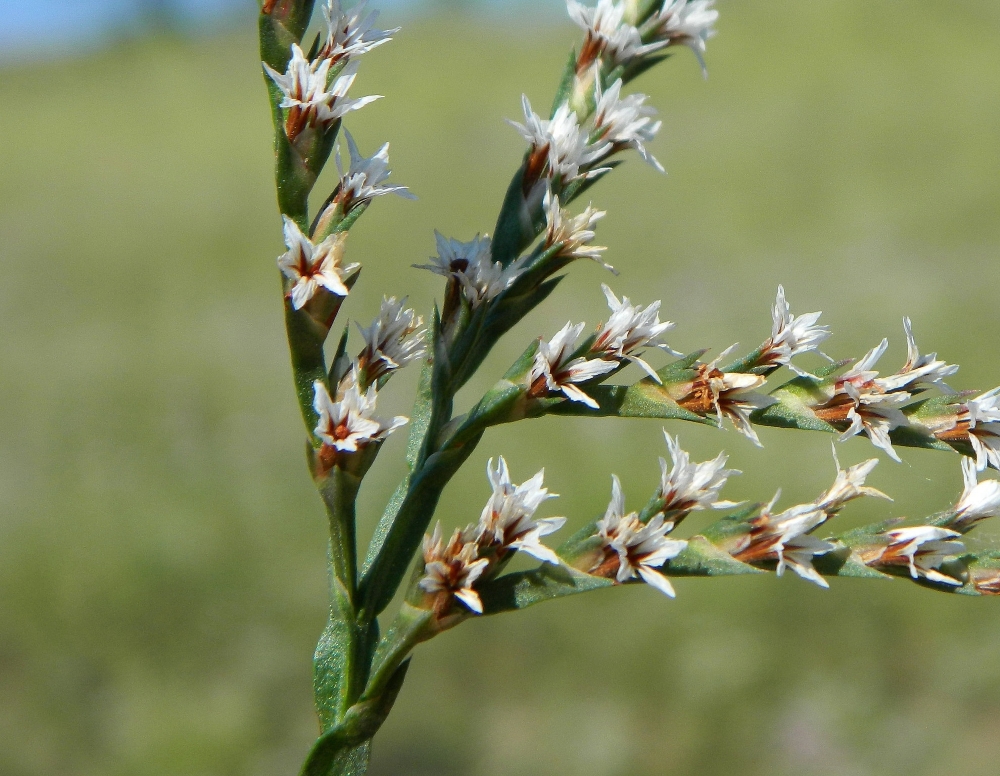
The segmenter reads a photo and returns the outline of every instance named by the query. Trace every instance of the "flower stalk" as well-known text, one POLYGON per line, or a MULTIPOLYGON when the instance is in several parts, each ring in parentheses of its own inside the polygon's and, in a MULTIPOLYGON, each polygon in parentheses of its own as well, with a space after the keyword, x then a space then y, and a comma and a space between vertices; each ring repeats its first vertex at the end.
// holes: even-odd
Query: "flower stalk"
POLYGON ((647 96, 623 90, 678 45, 692 49, 701 65, 718 16, 712 0, 598 0, 594 6, 567 0, 568 15, 583 30, 547 115, 522 98, 523 122, 510 122, 528 144, 500 209, 493 234, 462 240, 436 234, 437 255, 418 267, 443 277, 442 301, 423 317, 389 292, 371 324, 357 327, 361 350, 349 352, 351 328, 347 325, 328 364, 326 341, 361 274, 349 234, 384 194, 411 197, 408 188, 390 183, 388 142, 366 157, 343 124, 378 97, 351 95, 363 58, 399 31, 377 29, 377 14, 363 2, 345 10, 339 0, 322 1, 320 32, 312 47, 302 44, 316 5, 310 0, 263 0, 259 23, 261 57, 274 123, 275 180, 286 251, 277 259, 296 397, 306 427, 308 468, 328 516, 331 615, 314 654, 314 692, 321 733, 302 769, 309 776, 364 775, 372 739, 393 707, 415 646, 472 618, 506 612, 590 590, 645 584, 673 598, 673 578, 791 572, 824 588, 833 577, 906 578, 933 589, 970 595, 1000 595, 1000 557, 974 547, 967 535, 1000 512, 1000 484, 979 474, 1000 464, 1000 391, 955 393, 946 382, 959 368, 918 351, 909 319, 904 321, 908 358, 897 372, 883 377, 874 368, 888 346, 885 341, 859 360, 832 361, 818 349, 832 339, 818 312, 794 315, 781 285, 771 312, 771 331, 759 347, 727 364, 733 346, 712 359, 675 353, 664 339, 676 324, 660 320, 660 301, 636 303, 603 285, 610 316, 595 328, 571 321, 550 338, 536 337, 499 381, 465 413, 456 412, 457 397, 501 338, 550 296, 577 259, 590 259, 617 274, 594 241, 603 212, 590 205, 576 214, 568 208, 622 163, 621 155, 631 151, 662 172, 651 148, 662 125, 647 96), (732 475, 726 453, 695 463, 676 437, 664 431, 670 461, 660 458, 660 484, 642 509, 628 511, 622 480, 612 475, 612 497, 603 514, 557 545, 551 541, 567 519, 543 514, 551 495, 541 472, 517 484, 503 456, 487 467, 490 492, 478 517, 464 528, 431 527, 442 492, 493 427, 548 415, 657 419, 733 428, 760 447, 760 426, 826 431, 844 440, 863 435, 888 456, 899 461, 898 446, 962 452, 965 488, 952 509, 907 526, 896 519, 837 535, 827 528, 850 501, 884 494, 865 484, 878 459, 837 471, 833 485, 812 501, 776 511, 777 500, 742 507, 720 495, 732 475), (358 494, 387 437, 409 424, 405 475, 382 513, 363 559, 357 546, 358 494), (420 363, 419 384, 410 418, 379 416, 378 398, 397 370, 420 363), (337 184, 313 213, 310 196, 336 148, 337 184), (685 539, 675 533, 693 512, 735 510, 685 539), (406 598, 383 635, 378 619, 401 590, 406 598), (507 567, 518 552, 537 561, 535 569, 511 572, 507 567), (643 376, 631 383, 615 382, 632 366, 643 376), (768 382, 784 368, 794 375, 776 388, 768 382), (677 359, 657 367, 665 352, 677 359))

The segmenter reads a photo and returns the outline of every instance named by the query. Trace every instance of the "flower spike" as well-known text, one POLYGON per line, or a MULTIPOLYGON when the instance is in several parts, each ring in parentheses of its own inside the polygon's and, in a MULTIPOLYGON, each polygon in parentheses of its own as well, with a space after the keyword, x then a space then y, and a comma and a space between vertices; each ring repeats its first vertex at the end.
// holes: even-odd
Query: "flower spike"
POLYGON ((594 121, 596 135, 603 141, 611 143, 613 152, 633 147, 645 161, 660 172, 665 172, 663 166, 646 148, 645 144, 654 140, 662 125, 662 121, 654 121, 652 117, 656 115, 656 110, 644 104, 649 98, 643 94, 634 94, 621 98, 622 80, 618 79, 605 92, 601 87, 601 81, 599 76, 595 78, 597 102, 594 121))
POLYGON ((558 257, 573 260, 580 258, 590 259, 617 275, 617 271, 603 260, 602 253, 606 251, 606 247, 589 245, 596 235, 594 230, 595 224, 606 215, 606 211, 599 211, 589 205, 581 215, 573 216, 567 211, 563 209, 558 195, 548 188, 544 196, 543 205, 546 217, 547 230, 545 243, 548 248, 559 246, 558 257))
POLYGON ((940 571, 941 565, 950 557, 960 555, 965 552, 965 544, 954 540, 962 535, 959 532, 938 527, 926 526, 918 526, 888 531, 883 535, 887 545, 865 559, 866 564, 875 568, 901 566, 906 567, 913 579, 923 578, 936 583, 952 586, 961 586, 962 582, 940 571))
POLYGON ((760 348, 761 355, 756 363, 760 366, 787 366, 798 375, 812 377, 791 362, 795 356, 811 351, 818 351, 819 345, 831 335, 829 327, 817 325, 821 312, 792 316, 783 287, 779 284, 775 303, 771 311, 773 320, 771 337, 760 348))

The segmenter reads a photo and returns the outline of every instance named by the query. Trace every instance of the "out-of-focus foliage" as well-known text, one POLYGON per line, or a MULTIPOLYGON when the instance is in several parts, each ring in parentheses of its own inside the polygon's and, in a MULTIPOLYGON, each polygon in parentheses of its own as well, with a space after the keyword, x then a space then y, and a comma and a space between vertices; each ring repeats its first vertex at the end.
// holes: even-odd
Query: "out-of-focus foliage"
MULTIPOLYGON (((325 620, 324 519, 301 460, 303 446, 274 291, 281 248, 270 180, 269 120, 250 28, 226 38, 131 42, 87 59, 9 67, 0 82, 0 558, 0 770, 11 776, 133 776, 291 773, 314 738, 309 657, 325 620)), ((770 332, 768 307, 781 281, 796 312, 825 309, 832 356, 858 355, 889 334, 893 359, 903 360, 902 315, 911 315, 920 345, 964 366, 955 387, 988 389, 999 383, 1000 107, 1000 9, 985 1, 726 3, 705 83, 687 51, 638 83, 661 109, 666 127, 654 150, 670 172, 665 178, 636 162, 594 191, 595 203, 611 210, 598 235, 622 275, 610 284, 641 303, 662 297, 677 349, 756 344, 770 332)), ((900 582, 834 580, 831 591, 770 577, 678 581, 676 602, 643 588, 606 591, 464 626, 419 649, 395 713, 376 740, 372 774, 497 775, 748 774, 992 773, 1000 751, 1000 614, 996 602, 937 595, 900 582)), ((395 180, 412 187, 421 201, 380 200, 351 238, 351 258, 366 265, 344 314, 367 321, 385 289, 427 309, 440 283, 408 266, 433 253, 433 227, 465 240, 489 227, 524 146, 500 118, 517 116, 522 89, 540 106, 549 101, 574 29, 533 25, 483 25, 468 16, 418 22, 367 60, 360 88, 389 96, 348 123, 365 152, 390 139, 395 180)), ((447 493, 440 514, 451 525, 475 519, 486 497, 485 458, 503 453, 522 480, 542 466, 572 529, 604 509, 612 470, 622 476, 630 506, 639 507, 655 484, 662 441, 656 423, 552 418, 493 431, 447 493)), ((680 426, 685 446, 705 457, 725 446, 744 473, 725 495, 761 501, 782 484, 788 504, 814 497, 833 477, 827 437, 765 429, 762 452, 732 432, 680 426)), ((869 480, 898 501, 849 506, 839 525, 940 509, 961 490, 957 456, 905 449, 905 466, 886 460, 869 480)), ((536 335, 551 335, 569 317, 596 323, 605 316, 599 267, 577 264, 550 304, 507 337, 465 396, 470 404, 536 335)), ((370 531, 399 474, 402 440, 394 438, 361 497, 362 533, 370 531)), ((386 413, 405 412, 415 374, 386 390, 386 413)), ((846 464, 872 454, 858 438, 840 449, 846 464)))

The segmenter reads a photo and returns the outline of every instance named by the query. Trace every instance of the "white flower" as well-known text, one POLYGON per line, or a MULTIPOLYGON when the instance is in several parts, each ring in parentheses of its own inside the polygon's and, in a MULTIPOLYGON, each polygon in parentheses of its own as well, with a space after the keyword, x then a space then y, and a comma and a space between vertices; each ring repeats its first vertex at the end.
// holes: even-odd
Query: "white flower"
POLYGON ((366 384, 371 384, 390 372, 400 369, 426 355, 422 317, 416 315, 413 309, 405 308, 406 298, 399 300, 394 297, 384 297, 378 317, 366 328, 358 327, 365 341, 365 349, 359 358, 359 367, 366 375, 366 384))
POLYGON ((388 422, 382 421, 374 416, 377 398, 375 386, 371 386, 363 395, 360 390, 358 373, 355 366, 342 380, 338 388, 338 401, 333 401, 324 383, 318 380, 314 382, 314 408, 320 419, 314 433, 327 445, 341 452, 355 452, 361 447, 369 443, 385 439, 388 435, 408 422, 407 418, 399 416, 388 422))
POLYGON ((340 0, 327 0, 322 9, 328 30, 327 40, 320 53, 321 57, 331 60, 335 63, 343 59, 364 54, 392 39, 391 35, 399 31, 399 28, 388 30, 380 30, 373 28, 379 14, 377 10, 366 14, 368 0, 363 0, 348 11, 343 9, 340 0))
POLYGON ((636 149, 644 160, 660 172, 664 172, 663 165, 645 148, 645 143, 652 141, 662 126, 662 121, 654 121, 652 117, 656 115, 656 110, 644 104, 649 98, 642 94, 634 94, 621 98, 622 81, 620 78, 606 91, 602 90, 599 72, 595 78, 597 101, 594 122, 596 133, 602 141, 610 142, 615 151, 629 147, 636 149))
POLYGON ((889 544, 870 559, 866 559, 866 563, 871 566, 907 566, 913 579, 922 577, 934 582, 955 586, 962 585, 961 581, 953 578, 939 571, 940 566, 947 558, 965 553, 965 547, 963 543, 954 539, 961 536, 958 532, 942 528, 929 526, 918 526, 889 531, 882 535, 889 544))
POLYGON ((829 327, 816 325, 822 312, 817 312, 796 316, 792 315, 786 299, 783 287, 779 284, 776 300, 772 310, 773 323, 771 337, 762 347, 761 365, 786 365, 799 376, 812 376, 791 363, 791 359, 800 354, 818 350, 819 345, 831 335, 829 327))
POLYGON ((601 285, 611 311, 610 319, 598 331, 591 353, 605 359, 628 360, 638 365, 657 383, 663 382, 650 365, 641 358, 638 351, 645 347, 656 347, 678 355, 665 344, 659 341, 659 336, 676 326, 672 321, 660 322, 658 314, 661 302, 656 301, 644 308, 638 305, 632 305, 626 296, 619 300, 605 283, 601 285))
POLYGON ((899 408, 911 399, 910 392, 896 390, 888 393, 887 384, 876 379, 878 372, 871 369, 888 348, 888 340, 884 338, 879 345, 868 353, 847 373, 838 380, 833 396, 827 407, 817 409, 816 414, 823 419, 841 421, 849 423, 848 429, 840 436, 840 442, 864 432, 875 446, 883 450, 897 462, 901 460, 893 448, 889 434, 891 430, 909 423, 899 408))
POLYGON ((691 463, 689 454, 680 447, 679 438, 672 437, 664 430, 665 439, 672 462, 669 466, 664 458, 660 457, 661 477, 659 496, 663 501, 662 511, 677 522, 691 511, 710 509, 722 509, 737 506, 735 502, 720 500, 719 495, 728 478, 741 472, 724 468, 729 456, 721 452, 715 459, 699 463, 691 463))
POLYGON ((695 54, 704 72, 705 68, 704 56, 707 41, 717 33, 712 27, 720 14, 713 8, 714 0, 664 0, 662 8, 653 15, 644 27, 644 31, 651 31, 655 39, 665 41, 670 45, 681 44, 690 47, 695 54))
POLYGON ((866 496, 882 498, 891 501, 890 497, 875 488, 865 485, 866 478, 879 463, 879 459, 870 459, 842 471, 834 451, 834 457, 837 467, 837 474, 834 484, 813 504, 830 516, 836 514, 850 501, 866 496))
POLYGON ((361 155, 351 134, 345 128, 344 133, 346 137, 351 164, 345 173, 343 166, 339 147, 336 154, 336 162, 341 178, 338 198, 345 203, 345 211, 357 203, 368 201, 375 197, 393 194, 409 199, 416 199, 405 186, 383 185, 390 175, 388 154, 389 144, 384 144, 370 159, 361 155))
POLYGON ((546 247, 560 245, 559 256, 570 259, 585 258, 592 259, 613 273, 617 274, 613 267, 604 261, 601 254, 606 251, 606 247, 589 245, 595 236, 594 228, 597 222, 605 216, 607 212, 597 210, 590 206, 580 215, 574 216, 562 208, 559 197, 547 189, 544 197, 543 204, 547 222, 546 247))
POLYGON ((568 323, 548 342, 540 341, 528 379, 531 395, 547 392, 562 392, 569 400, 580 402, 594 409, 599 409, 599 404, 577 387, 576 383, 584 383, 614 370, 619 366, 618 362, 599 359, 571 358, 580 335, 585 327, 585 322, 575 325, 568 323))
POLYGON ((576 113, 565 103, 559 107, 552 119, 544 120, 534 113, 526 96, 522 96, 522 105, 525 117, 525 124, 507 120, 532 146, 532 157, 528 165, 539 173, 547 162, 547 173, 550 178, 557 178, 564 184, 582 177, 591 178, 606 172, 608 168, 586 169, 591 165, 605 156, 611 149, 611 144, 607 142, 590 143, 588 133, 581 127, 576 113))
POLYGON ((946 393, 953 394, 957 393, 943 382, 944 378, 955 374, 960 368, 956 365, 950 365, 936 358, 936 353, 921 356, 915 342, 909 317, 903 319, 907 345, 908 359, 897 374, 884 378, 875 379, 875 383, 885 391, 895 391, 903 388, 921 385, 934 385, 946 393))
POLYGON ((482 614, 483 608, 482 601, 473 586, 487 569, 488 560, 477 558, 477 546, 475 542, 464 542, 462 532, 457 529, 446 546, 443 541, 439 522, 431 536, 425 536, 423 543, 423 556, 425 564, 425 576, 419 581, 419 587, 428 593, 440 596, 434 607, 437 617, 445 614, 453 596, 474 613, 482 614))
POLYGON ((325 128, 347 113, 359 109, 381 97, 374 96, 348 100, 347 94, 356 77, 357 63, 349 64, 329 88, 327 84, 331 63, 329 59, 307 60, 298 44, 291 44, 292 55, 285 74, 280 74, 264 62, 263 65, 267 73, 285 96, 279 106, 289 110, 286 122, 286 133, 292 142, 306 126, 325 128))
POLYGON ((850 422, 848 429, 838 438, 843 441, 864 432, 875 446, 883 450, 895 461, 902 462, 892 445, 890 431, 898 427, 907 425, 907 419, 898 408, 910 399, 910 394, 904 392, 900 393, 884 394, 876 392, 860 392, 848 383, 845 387, 848 394, 855 401, 855 406, 848 411, 847 418, 850 422))
POLYGON ((736 559, 749 563, 771 561, 777 561, 776 573, 780 576, 787 566, 800 577, 828 589, 828 583, 813 567, 813 558, 827 553, 836 548, 834 544, 814 537, 809 533, 827 520, 828 515, 813 503, 793 507, 776 516, 770 514, 780 494, 780 490, 754 522, 751 532, 733 554, 736 559))
POLYGON ((990 465, 1000 470, 1000 408, 997 403, 1000 396, 1000 388, 996 388, 967 401, 965 407, 967 415, 966 423, 968 439, 976 454, 977 467, 981 472, 990 465))
POLYGON ((1000 514, 1000 481, 992 479, 978 482, 976 461, 963 456, 962 464, 964 483, 964 491, 958 502, 951 510, 955 515, 947 524, 962 533, 970 530, 981 521, 1000 514))
POLYGON ((608 54, 615 64, 627 64, 635 58, 663 48, 667 44, 658 42, 651 45, 644 45, 639 30, 625 21, 626 4, 615 0, 598 0, 596 7, 585 6, 575 0, 567 0, 567 9, 571 19, 588 34, 580 54, 578 61, 580 67, 589 66, 595 59, 603 54, 608 54))
POLYGON ((493 488, 493 493, 484 508, 477 527, 477 536, 480 547, 495 548, 500 552, 521 550, 541 561, 557 565, 561 562, 555 552, 541 543, 541 538, 556 531, 565 524, 566 519, 562 517, 535 519, 534 515, 538 508, 545 500, 556 497, 543 487, 544 470, 540 471, 528 481, 516 486, 512 483, 506 462, 501 455, 494 470, 492 458, 487 464, 487 475, 493 488))
POLYGON ((677 402, 683 407, 703 416, 713 413, 717 415, 720 428, 724 418, 728 417, 736 429, 758 447, 762 445, 750 421, 752 411, 773 405, 776 400, 771 397, 756 393, 755 389, 766 384, 766 377, 747 373, 721 371, 717 365, 737 346, 733 345, 724 351, 711 363, 699 366, 698 377, 688 386, 686 395, 677 402))
MULTIPOLYGON (((612 552, 611 558, 617 557, 616 582, 623 583, 638 577, 669 597, 675 597, 675 592, 668 578, 656 570, 685 549, 687 542, 665 538, 675 526, 674 522, 665 522, 663 514, 657 514, 647 523, 641 523, 636 512, 624 514, 624 499, 619 479, 613 475, 612 498, 604 517, 597 523, 598 536, 602 541, 606 549, 612 552)), ((606 558, 598 562, 591 572, 611 571, 606 558)))
POLYGON ((499 262, 492 262, 491 242, 488 236, 478 237, 467 243, 445 237, 436 230, 435 234, 439 256, 431 259, 434 263, 429 265, 413 265, 418 268, 425 269, 456 280, 473 308, 491 300, 510 287, 520 274, 522 265, 519 259, 506 268, 499 262))
POLYGON ((360 264, 341 265, 347 234, 340 233, 329 236, 318 245, 314 245, 301 231, 296 223, 284 215, 284 238, 288 251, 277 259, 281 270, 293 283, 290 295, 294 309, 299 310, 323 287, 333 294, 344 297, 350 292, 343 281, 359 270, 360 264))

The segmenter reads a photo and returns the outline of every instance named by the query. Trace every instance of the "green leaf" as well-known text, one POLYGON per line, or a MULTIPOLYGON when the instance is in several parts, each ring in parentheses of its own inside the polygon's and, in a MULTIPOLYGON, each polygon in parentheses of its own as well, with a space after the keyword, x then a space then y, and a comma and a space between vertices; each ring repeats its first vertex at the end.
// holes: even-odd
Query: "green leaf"
POLYGON ((686 548, 678 555, 663 566, 662 571, 668 576, 727 576, 764 573, 761 570, 735 559, 728 553, 712 544, 705 536, 696 536, 689 540, 686 548))
POLYGON ((681 420, 711 425, 715 425, 714 419, 707 418, 680 407, 672 397, 661 387, 650 381, 644 381, 630 386, 595 386, 586 388, 586 393, 598 403, 598 409, 593 409, 581 403, 567 400, 557 400, 554 404, 546 405, 545 414, 565 416, 614 417, 629 418, 646 418, 666 420, 681 420))
POLYGON ((546 601, 566 596, 614 586, 614 580, 593 576, 569 567, 546 564, 539 568, 531 571, 507 574, 485 583, 479 587, 479 593, 484 605, 484 614, 489 615, 521 609, 546 601))
MULTIPOLYGON (((784 393, 779 402, 770 406, 757 410, 751 414, 751 422, 758 425, 833 433, 839 433, 836 428, 817 417, 810 408, 792 393, 784 393)), ((777 398, 776 394, 771 396, 777 398)))
POLYGON ((574 85, 576 76, 577 54, 575 49, 570 52, 569 60, 563 74, 559 85, 557 89, 550 114, 550 117, 555 115, 561 105, 568 100, 572 92, 574 85))

